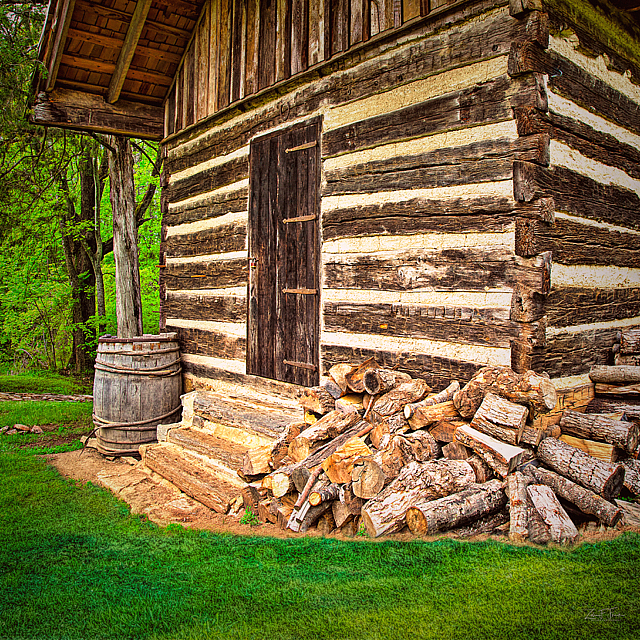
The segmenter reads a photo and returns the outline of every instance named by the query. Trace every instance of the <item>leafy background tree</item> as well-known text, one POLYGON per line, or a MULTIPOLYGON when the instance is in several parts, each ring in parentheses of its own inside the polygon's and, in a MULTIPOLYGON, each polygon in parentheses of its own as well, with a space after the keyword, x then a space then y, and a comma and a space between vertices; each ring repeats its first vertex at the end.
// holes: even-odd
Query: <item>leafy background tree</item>
MULTIPOLYGON (((30 366, 81 372, 91 368, 99 334, 115 333, 115 269, 112 251, 112 222, 107 155, 108 141, 102 137, 31 126, 26 117, 30 102, 30 82, 37 60, 37 50, 47 1, 26 3, 0 0, 0 196, 0 359, 6 368, 18 369, 30 366)), ((144 329, 148 333, 158 333, 158 253, 160 237, 160 219, 158 190, 159 160, 157 145, 134 140, 136 192, 144 329)))

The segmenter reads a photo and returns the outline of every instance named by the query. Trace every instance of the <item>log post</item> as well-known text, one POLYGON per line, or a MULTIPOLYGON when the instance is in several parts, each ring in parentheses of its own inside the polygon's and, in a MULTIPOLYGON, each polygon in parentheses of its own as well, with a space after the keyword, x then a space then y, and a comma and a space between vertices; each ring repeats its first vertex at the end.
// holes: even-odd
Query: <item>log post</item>
POLYGON ((593 458, 579 449, 554 438, 546 438, 540 444, 537 451, 537 457, 556 472, 593 491, 610 501, 618 495, 623 485, 625 472, 623 465, 609 463, 593 458))

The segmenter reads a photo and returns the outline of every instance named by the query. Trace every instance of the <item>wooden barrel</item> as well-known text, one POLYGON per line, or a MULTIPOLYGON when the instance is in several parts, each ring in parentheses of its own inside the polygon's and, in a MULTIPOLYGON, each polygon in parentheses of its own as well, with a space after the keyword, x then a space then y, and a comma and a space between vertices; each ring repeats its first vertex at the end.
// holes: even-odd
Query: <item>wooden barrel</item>
POLYGON ((93 421, 96 428, 97 447, 100 452, 107 455, 129 455, 138 453, 140 444, 156 442, 157 424, 179 421, 181 411, 180 395, 182 390, 180 355, 175 332, 124 339, 107 336, 99 337, 96 361, 93 396, 94 400, 93 421))

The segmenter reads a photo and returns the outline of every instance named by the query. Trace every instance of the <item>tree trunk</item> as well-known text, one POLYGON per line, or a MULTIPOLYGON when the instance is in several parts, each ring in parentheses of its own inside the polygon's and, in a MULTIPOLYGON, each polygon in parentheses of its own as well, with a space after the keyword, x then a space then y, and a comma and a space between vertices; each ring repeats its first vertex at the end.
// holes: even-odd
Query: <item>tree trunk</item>
POLYGON ((513 403, 492 393, 488 393, 484 398, 480 406, 476 412, 471 422, 471 427, 514 446, 518 443, 524 429, 529 409, 521 405, 513 403))
POLYGON ((528 537, 528 526, 527 487, 527 479, 521 472, 516 472, 508 476, 508 487, 510 520, 509 537, 512 541, 521 542, 528 537))
POLYGON ((383 534, 399 531, 405 524, 405 516, 407 509, 420 501, 434 500, 465 489, 476 480, 473 468, 464 461, 439 460, 422 463, 413 461, 404 467, 398 477, 379 494, 365 504, 362 510, 363 519, 370 537, 377 537, 383 534))
POLYGON ((457 392, 453 398, 455 406, 463 417, 470 418, 474 415, 486 394, 490 392, 507 399, 514 403, 527 405, 536 413, 545 413, 555 408, 557 401, 557 394, 553 383, 547 378, 530 371, 520 374, 516 373, 508 367, 484 367, 475 374, 463 389, 457 392))
POLYGON ((460 492, 431 501, 421 501, 407 510, 406 517, 407 526, 414 535, 428 535, 440 531, 450 529, 464 525, 477 518, 488 515, 500 510, 507 502, 503 483, 498 480, 493 480, 486 483, 472 486, 460 492))
POLYGON ((143 335, 141 293, 137 239, 135 191, 133 165, 133 157, 129 140, 121 135, 109 136, 109 143, 113 150, 109 152, 110 195, 113 214, 113 246, 116 272, 116 312, 119 338, 128 338, 143 335))
POLYGON ((558 544, 563 542, 574 543, 577 539, 579 534, 575 526, 560 503, 552 490, 548 486, 542 485, 528 485, 527 491, 537 511, 550 529, 551 539, 558 544))
POLYGON ((410 374, 388 369, 370 369, 365 372, 363 378, 363 383, 365 391, 372 396, 384 394, 401 384, 409 382, 411 378, 410 374))
POLYGON ((601 417, 569 410, 565 410, 560 422, 560 426, 563 432, 587 439, 606 442, 625 450, 629 453, 633 453, 638 446, 638 426, 634 423, 601 417))
POLYGON ((566 478, 546 469, 528 466, 524 472, 537 483, 547 485, 560 497, 574 504, 584 513, 592 515, 607 526, 612 527, 622 518, 622 511, 614 505, 595 493, 577 484, 566 478))
POLYGON ((554 438, 546 438, 540 444, 537 451, 537 457, 547 465, 560 474, 595 492, 610 501, 618 495, 623 485, 625 472, 623 466, 604 462, 588 455, 580 450, 554 438))
POLYGON ((520 464, 525 453, 524 449, 507 444, 478 431, 469 426, 464 426, 457 429, 455 435, 455 440, 472 449, 499 475, 505 477, 515 469, 520 464))

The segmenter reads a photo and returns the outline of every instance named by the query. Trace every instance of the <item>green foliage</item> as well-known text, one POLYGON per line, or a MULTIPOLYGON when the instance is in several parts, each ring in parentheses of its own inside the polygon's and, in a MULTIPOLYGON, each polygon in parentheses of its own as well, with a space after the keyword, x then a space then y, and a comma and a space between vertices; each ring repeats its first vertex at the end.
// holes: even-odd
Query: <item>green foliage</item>
POLYGON ((253 526, 257 526, 261 524, 257 514, 254 514, 250 506, 246 508, 244 515, 240 518, 240 524, 248 524, 253 527, 253 526))
POLYGON ((270 539, 262 537, 240 537, 174 527, 162 529, 131 513, 109 492, 61 478, 57 472, 32 455, 0 453, 0 606, 3 622, 2 637, 80 640, 85 638, 171 640, 327 639, 374 640, 448 638, 573 639, 614 638, 622 640, 638 637, 637 597, 640 571, 640 536, 629 533, 608 542, 581 545, 574 550, 516 547, 496 542, 470 543, 444 539, 436 542, 347 542, 329 538, 270 539))
POLYGON ((46 371, 33 371, 29 374, 13 375, 0 375, 0 392, 12 393, 61 394, 69 395, 78 394, 91 394, 92 388, 91 382, 80 381, 76 379, 45 370, 46 371))

